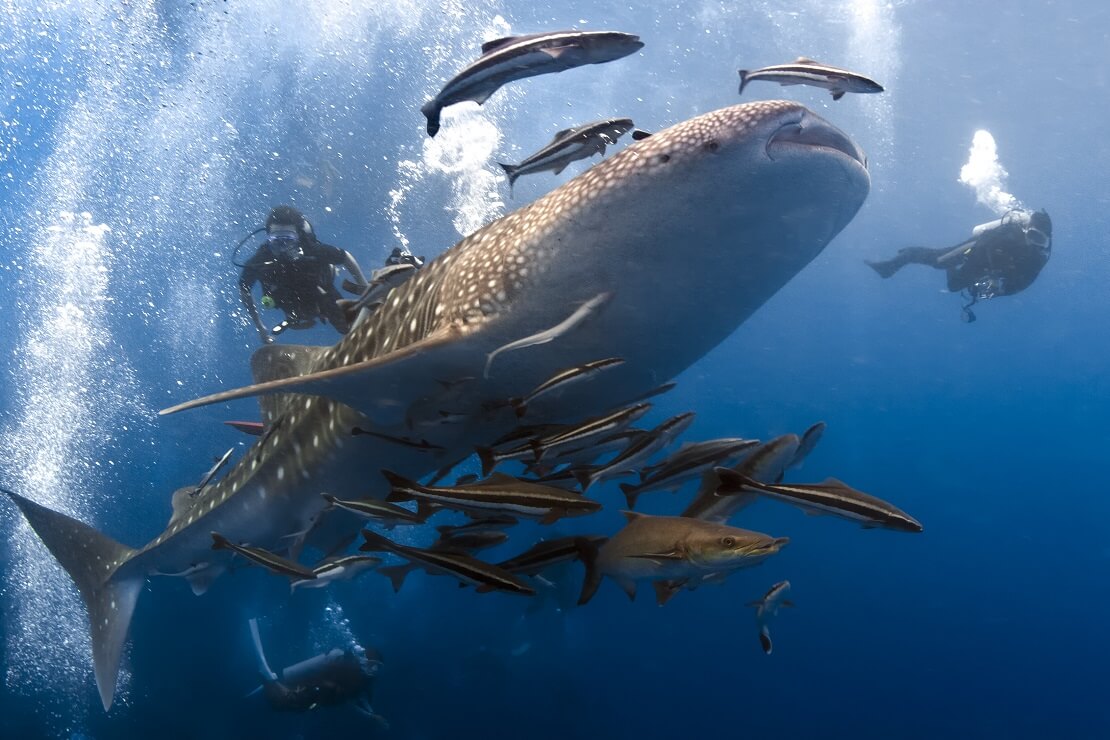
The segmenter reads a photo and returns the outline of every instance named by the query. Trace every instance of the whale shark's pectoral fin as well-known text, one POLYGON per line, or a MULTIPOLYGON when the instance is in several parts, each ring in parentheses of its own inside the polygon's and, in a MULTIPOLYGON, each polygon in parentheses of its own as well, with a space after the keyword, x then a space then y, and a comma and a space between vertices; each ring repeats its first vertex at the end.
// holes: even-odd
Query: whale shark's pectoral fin
MULTIPOLYGON (((344 365, 308 374, 276 379, 210 395, 162 410, 161 415, 237 399, 277 393, 289 393, 322 396, 355 409, 373 419, 387 412, 407 409, 410 403, 426 395, 431 387, 442 387, 442 383, 473 374, 485 359, 485 352, 474 347, 481 334, 480 330, 453 325, 434 332, 423 339, 373 359, 344 365)), ((325 353, 324 360, 341 361, 343 349, 339 345, 325 353)))

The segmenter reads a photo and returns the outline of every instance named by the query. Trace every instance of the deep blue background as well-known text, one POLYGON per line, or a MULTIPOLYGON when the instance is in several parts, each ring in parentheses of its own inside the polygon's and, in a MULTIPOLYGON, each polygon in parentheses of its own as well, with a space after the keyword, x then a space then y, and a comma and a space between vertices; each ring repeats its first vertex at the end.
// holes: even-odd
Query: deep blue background
MULTIPOLYGON (((774 2, 612 3, 395 3, 367 9, 324 3, 167 3, 4 9, 0 157, 3 342, 12 355, 0 386, 3 482, 72 512, 134 546, 162 530, 172 489, 193 482, 223 450, 244 440, 219 422, 256 413, 249 403, 156 420, 154 412, 170 403, 246 382, 254 335, 238 308, 230 249, 279 201, 300 204, 325 240, 351 249, 366 267, 378 264, 404 233, 417 253, 434 255, 460 238, 454 219, 500 197, 503 214, 567 180, 544 173, 521 179, 512 201, 494 161, 518 161, 567 125, 623 114, 650 130, 736 101, 736 69, 786 61, 802 54, 872 74, 889 92, 834 102, 821 90, 752 84, 744 98, 791 96, 854 136, 871 156, 873 192, 857 218, 823 254, 658 403, 657 418, 691 408, 699 415, 687 438, 778 435, 824 419, 829 431, 794 481, 838 477, 903 507, 926 525, 921 536, 870 530, 761 501, 735 523, 792 539, 789 547, 762 567, 656 607, 646 593, 632 605, 608 582, 587 609, 523 618, 523 600, 457 590, 451 582, 415 575, 396 598, 379 576, 289 598, 279 580, 248 571, 223 579, 201 599, 176 580, 154 580, 140 601, 131 634, 130 683, 109 714, 101 713, 91 676, 83 609, 10 506, 0 515, 5 682, 0 694, 3 735, 115 737, 327 737, 368 728, 353 712, 278 717, 247 694, 256 675, 244 620, 258 615, 273 664, 289 664, 355 636, 387 659, 374 702, 400 737, 664 737, 729 733, 786 737, 1106 737, 1110 732, 1104 665, 1108 657, 1105 451, 1110 403, 1105 326, 1107 261, 1107 11, 1092 2, 1014 2, 1001 11, 969 2, 802 2, 787 9, 774 2), (1054 258, 1028 292, 981 306, 978 323, 965 326, 940 274, 918 268, 881 282, 861 261, 909 244, 951 245, 992 215, 957 178, 975 129, 994 134, 1012 193, 1054 219, 1054 258), (513 84, 430 144, 418 108, 493 35, 572 27, 639 32, 646 49, 626 61, 513 84), (103 243, 107 301, 89 308, 88 376, 25 372, 27 356, 74 354, 65 338, 35 333, 57 309, 59 280, 86 281, 37 256, 59 211, 85 211, 112 230, 103 243), (747 601, 788 577, 798 606, 774 622, 775 654, 761 654, 747 601), (62 484, 47 485, 27 460, 59 465, 62 484), (70 388, 80 405, 52 408, 52 388, 70 388), (338 175, 329 192, 317 185, 325 159, 338 175), (454 172, 436 151, 459 145, 454 172), (391 221, 390 191, 404 191, 391 221)), ((590 530, 609 533, 620 527, 620 496, 608 487, 590 530)), ((643 510, 669 514, 684 505, 688 493, 645 495, 643 510)), ((296 338, 321 343, 334 339, 322 328, 296 338)))

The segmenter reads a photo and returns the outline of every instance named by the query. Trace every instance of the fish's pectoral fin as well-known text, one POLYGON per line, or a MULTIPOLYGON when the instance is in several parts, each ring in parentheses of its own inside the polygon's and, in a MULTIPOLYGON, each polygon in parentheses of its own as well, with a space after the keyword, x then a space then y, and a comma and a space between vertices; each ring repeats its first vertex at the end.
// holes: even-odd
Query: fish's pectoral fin
POLYGON ((611 576, 628 596, 630 601, 634 601, 636 596, 637 590, 636 582, 634 579, 622 576, 611 576))
POLYGON ((657 606, 663 606, 686 584, 686 579, 676 580, 661 580, 653 581, 653 586, 656 593, 657 606))
POLYGON ((844 90, 833 90, 832 93, 832 98, 835 102, 840 99, 844 96, 845 92, 844 90))
POLYGON ((210 587, 215 580, 227 570, 226 566, 220 565, 211 565, 192 571, 184 576, 194 594, 198 596, 203 595, 210 587))
POLYGON ((565 54, 572 53, 578 49, 578 47, 574 45, 568 45, 566 46, 558 46, 545 48, 538 50, 554 59, 558 60, 565 54))
POLYGON ((474 352, 470 345, 482 332, 453 325, 436 331, 421 340, 370 360, 348 364, 309 374, 273 380, 206 396, 162 410, 161 415, 242 398, 278 393, 291 393, 321 396, 353 408, 372 418, 384 410, 391 410, 428 395, 443 377, 459 377, 472 373, 474 352))
POLYGON ((590 601, 599 587, 602 575, 596 564, 599 553, 600 544, 583 537, 575 538, 575 545, 578 551, 579 559, 583 562, 585 569, 585 574, 581 593, 577 602, 579 606, 584 605, 590 601))
POLYGON ((399 565, 376 569, 376 571, 389 578, 395 593, 399 592, 407 575, 413 568, 412 564, 407 563, 399 565))

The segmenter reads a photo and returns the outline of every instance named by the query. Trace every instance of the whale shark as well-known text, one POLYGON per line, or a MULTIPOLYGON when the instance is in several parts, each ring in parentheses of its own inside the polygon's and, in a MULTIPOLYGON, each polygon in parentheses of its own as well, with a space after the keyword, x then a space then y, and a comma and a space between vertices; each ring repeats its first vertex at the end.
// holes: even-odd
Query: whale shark
POLYGON ((529 424, 574 422, 625 406, 675 376, 720 343, 821 252, 861 208, 871 187, 864 154, 847 135, 806 108, 790 101, 759 101, 708 112, 640 140, 548 194, 465 237, 385 296, 384 303, 332 347, 266 346, 252 357, 255 384, 179 404, 162 414, 255 396, 263 412, 263 433, 223 478, 180 500, 166 529, 140 549, 121 544, 87 525, 6 490, 34 530, 74 581, 89 612, 95 678, 105 710, 112 704, 122 650, 138 595, 148 575, 185 576, 199 594, 228 566, 233 553, 212 548, 214 530, 236 544, 279 550, 290 546, 290 538, 358 530, 361 519, 329 506, 323 494, 385 498, 389 490, 382 468, 415 480, 462 460, 517 427, 516 413, 503 399, 523 396, 561 370, 616 356, 624 361, 586 383, 566 385, 529 403, 529 424))

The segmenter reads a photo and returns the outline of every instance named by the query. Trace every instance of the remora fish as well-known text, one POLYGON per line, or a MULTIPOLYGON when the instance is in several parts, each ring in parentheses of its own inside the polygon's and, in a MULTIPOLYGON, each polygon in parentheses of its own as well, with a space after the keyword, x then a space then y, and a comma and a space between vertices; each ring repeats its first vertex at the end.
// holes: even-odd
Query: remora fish
MULTIPOLYGON (((460 525, 445 525, 437 526, 436 530, 440 535, 453 536, 473 532, 478 532, 494 530, 515 526, 518 522, 517 518, 507 515, 495 515, 483 515, 482 517, 460 525)), ((456 481, 456 486, 474 481, 461 481, 456 481)))
POLYGON ((791 484, 772 485, 759 482, 728 468, 716 468, 721 484, 718 493, 724 496, 736 491, 753 490, 797 506, 814 513, 827 513, 863 523, 863 527, 880 527, 909 532, 923 532, 923 527, 918 521, 892 504, 857 490, 834 478, 830 478, 820 484, 791 484))
POLYGON ((560 371, 550 378, 535 388, 524 397, 509 399, 509 403, 513 408, 518 418, 524 417, 528 404, 543 395, 568 384, 589 378, 596 372, 623 364, 623 360, 619 358, 607 358, 560 371))
POLYGON ((794 607, 793 602, 784 598, 790 587, 790 582, 785 580, 775 584, 758 600, 748 603, 747 606, 755 608, 756 619, 760 635, 760 643, 765 654, 772 654, 772 643, 767 622, 769 618, 777 614, 780 607, 794 607))
POLYGON ((424 486, 384 469, 383 474, 393 488, 388 498, 402 500, 412 499, 454 509, 482 514, 494 512, 537 519, 543 524, 549 524, 564 516, 576 516, 593 513, 601 509, 600 503, 560 488, 533 483, 502 474, 495 474, 479 482, 460 486, 442 487, 424 486))
POLYGON ((656 489, 676 491, 687 481, 702 475, 707 469, 745 456, 754 448, 759 445, 759 441, 739 438, 723 438, 686 444, 662 462, 645 468, 641 472, 641 481, 636 484, 619 484, 630 509, 634 508, 640 494, 656 489))
POLYGON ((823 64, 804 57, 798 57, 793 63, 773 65, 751 71, 740 69, 739 74, 741 80, 738 93, 742 94, 745 87, 749 82, 756 80, 764 80, 778 83, 783 86, 806 85, 820 87, 830 91, 834 100, 839 100, 846 92, 861 93, 879 93, 884 91, 883 87, 876 82, 857 73, 823 64))
POLYGON ((211 532, 213 542, 212 549, 217 550, 230 550, 259 565, 279 575, 310 580, 316 577, 313 571, 293 561, 261 548, 236 544, 231 542, 224 536, 216 532, 211 532))
MULTIPOLYGON (((735 467, 736 472, 762 482, 773 482, 779 480, 784 472, 797 458, 800 442, 797 435, 788 433, 760 445, 735 467)), ((721 496, 716 493, 720 486, 720 477, 713 469, 703 473, 702 482, 695 497, 681 515, 713 522, 724 523, 738 511, 753 503, 759 494, 752 492, 721 496)))
MULTIPOLYGON (((407 559, 432 574, 443 574, 452 576, 467 584, 475 586, 480 593, 497 590, 534 596, 535 591, 528 583, 494 565, 479 560, 461 552, 414 548, 395 543, 369 530, 362 530, 366 541, 359 549, 365 551, 388 551, 407 559)), ((394 581, 395 589, 399 587, 399 583, 394 581)), ((381 569, 383 573, 388 569, 381 569)))
MULTIPOLYGON (((369 282, 362 290, 358 299, 341 299, 336 302, 351 324, 362 319, 383 302, 388 293, 394 288, 411 278, 417 269, 414 265, 407 263, 402 263, 387 266, 374 271, 369 282)), ((352 283, 350 287, 359 287, 352 283)))
POLYGON ((424 523, 432 512, 428 510, 415 512, 400 506, 376 499, 343 500, 329 494, 323 494, 323 498, 332 506, 339 507, 363 517, 376 520, 388 529, 401 524, 419 525, 424 523))
POLYGON ((692 423, 695 413, 685 412, 666 420, 653 429, 638 435, 618 454, 610 461, 595 467, 578 469, 573 472, 583 492, 596 482, 631 472, 647 461, 657 452, 665 448, 692 423))
POLYGON ((315 578, 309 579, 295 578, 291 583, 291 591, 300 586, 311 588, 322 588, 338 580, 350 580, 369 570, 377 567, 382 562, 381 558, 361 555, 348 555, 348 556, 328 558, 313 567, 312 572, 315 578))
POLYGON ((575 161, 588 158, 599 153, 604 155, 607 144, 615 144, 618 138, 634 126, 632 119, 621 118, 600 120, 556 132, 551 142, 516 165, 499 163, 500 167, 505 171, 510 184, 510 192, 516 179, 522 175, 551 170, 556 175, 560 174, 567 165, 575 161))
POLYGON ((195 489, 196 493, 200 493, 213 479, 229 460, 234 451, 234 447, 228 449, 224 454, 206 473, 200 480, 195 489))
MULTIPOLYGON (((211 531, 261 546, 277 547, 290 533, 304 531, 326 505, 319 492, 358 490, 385 497, 387 482, 367 473, 387 466, 411 478, 422 478, 510 431, 513 419, 486 417, 485 403, 525 394, 562 368, 613 355, 626 363, 566 391, 557 414, 537 415, 536 424, 597 415, 612 407, 613 398, 641 397, 684 370, 722 341, 818 255, 857 213, 870 188, 863 154, 847 136, 796 102, 763 101, 719 109, 666 129, 627 147, 533 203, 474 232, 393 291, 382 307, 330 347, 297 347, 289 364, 268 362, 292 346, 267 345, 256 352, 255 384, 176 406, 163 413, 258 395, 267 431, 179 517, 143 547, 136 550, 13 492, 7 494, 77 585, 90 616, 94 673, 104 707, 112 703, 119 662, 135 603, 148 575, 179 572, 196 583, 210 581, 230 563, 230 554, 211 550, 211 531), (444 392, 444 382, 474 377, 451 411, 473 415, 471 423, 435 426, 426 436, 446 451, 413 450, 370 437, 349 437, 354 425, 404 436, 406 407, 444 392), (491 380, 480 378, 488 355, 497 348, 555 325, 601 291, 613 294, 603 312, 557 341, 506 354, 491 380)), ((349 536, 359 522, 337 520, 333 511, 312 532, 349 536)))
POLYGON ((504 84, 529 77, 561 71, 580 66, 607 62, 622 58, 644 47, 637 35, 606 31, 559 31, 501 38, 482 43, 482 56, 451 79, 436 96, 420 109, 427 119, 427 133, 434 138, 440 127, 440 113, 443 108, 467 100, 482 104, 504 84))
POLYGON ((500 562, 498 566, 512 573, 530 575, 535 575, 552 566, 575 559, 581 559, 586 551, 591 548, 595 550, 606 541, 607 537, 592 535, 572 536, 540 541, 526 551, 500 562))
MULTIPOLYGON (((650 516, 626 511, 627 525, 584 559, 587 571, 578 604, 583 605, 593 597, 603 576, 608 576, 616 581, 632 600, 636 595, 636 580, 648 579, 665 582, 662 588, 675 590, 691 579, 698 583, 706 577, 758 564, 789 542, 788 538, 774 538, 761 533, 683 517, 650 516)), ((660 595, 660 602, 667 600, 660 595)))

